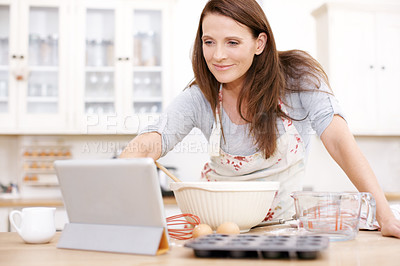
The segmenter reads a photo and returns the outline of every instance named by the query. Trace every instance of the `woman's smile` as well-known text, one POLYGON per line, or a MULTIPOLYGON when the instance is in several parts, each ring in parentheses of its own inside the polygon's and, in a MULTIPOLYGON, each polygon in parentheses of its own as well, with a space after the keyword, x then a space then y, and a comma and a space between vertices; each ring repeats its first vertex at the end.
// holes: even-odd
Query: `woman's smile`
POLYGON ((231 69, 234 65, 233 64, 227 65, 213 64, 213 65, 217 71, 223 71, 231 69))

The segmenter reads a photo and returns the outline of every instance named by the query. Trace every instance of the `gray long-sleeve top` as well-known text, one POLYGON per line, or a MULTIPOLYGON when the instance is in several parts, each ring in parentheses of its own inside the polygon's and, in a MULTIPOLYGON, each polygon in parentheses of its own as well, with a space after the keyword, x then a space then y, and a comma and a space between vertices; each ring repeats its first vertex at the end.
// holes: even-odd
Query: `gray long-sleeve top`
MULTIPOLYGON (((140 134, 147 132, 157 132, 161 134, 162 138, 162 156, 166 155, 172 149, 194 128, 199 128, 208 141, 211 133, 214 120, 213 112, 209 103, 204 96, 198 86, 194 85, 186 89, 175 98, 157 122, 146 126, 141 130, 140 134)), ((311 136, 316 133, 319 137, 330 123, 335 113, 343 117, 344 116, 336 98, 330 93, 326 93, 330 91, 326 84, 321 83, 321 87, 317 90, 302 92, 289 93, 284 100, 286 109, 290 117, 294 118, 293 122, 305 145, 307 155, 311 136)), ((232 122, 227 114, 223 110, 222 115, 222 126, 224 131, 225 141, 221 140, 221 148, 228 154, 246 156, 256 153, 258 149, 254 144, 253 138, 249 136, 249 128, 248 124, 242 125, 237 125, 232 122)), ((277 125, 279 134, 282 135, 285 131, 282 120, 278 118, 277 125)))

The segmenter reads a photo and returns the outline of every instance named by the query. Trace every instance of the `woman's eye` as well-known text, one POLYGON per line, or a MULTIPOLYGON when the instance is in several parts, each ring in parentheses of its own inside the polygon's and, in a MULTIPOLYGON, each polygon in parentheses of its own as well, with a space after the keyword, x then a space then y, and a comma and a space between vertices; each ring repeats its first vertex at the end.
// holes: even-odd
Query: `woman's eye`
POLYGON ((235 46, 239 44, 237 41, 229 41, 228 44, 232 46, 235 46))
POLYGON ((203 44, 207 45, 211 45, 214 43, 210 40, 205 40, 204 39, 203 44))

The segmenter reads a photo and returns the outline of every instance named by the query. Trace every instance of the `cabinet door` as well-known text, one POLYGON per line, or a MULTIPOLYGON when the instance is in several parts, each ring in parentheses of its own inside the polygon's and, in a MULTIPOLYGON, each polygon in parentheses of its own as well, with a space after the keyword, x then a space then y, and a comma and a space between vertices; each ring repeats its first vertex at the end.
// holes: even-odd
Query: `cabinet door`
POLYGON ((161 51, 162 35, 162 11, 149 9, 136 9, 132 12, 133 22, 132 26, 133 32, 131 33, 133 44, 133 70, 132 74, 133 78, 133 83, 131 86, 133 94, 132 103, 132 109, 134 113, 157 113, 161 111, 162 107, 162 55, 161 51))
POLYGON ((329 38, 330 52, 329 76, 333 91, 337 97, 345 113, 349 126, 353 133, 369 133, 376 130, 377 124, 376 85, 376 47, 375 24, 375 15, 370 12, 363 12, 348 10, 341 10, 332 13, 329 38))
POLYGON ((77 112, 77 119, 81 129, 86 133, 137 133, 140 124, 146 122, 152 114, 157 114, 161 112, 166 88, 166 76, 169 76, 166 66, 169 60, 165 51, 169 48, 165 41, 167 34, 169 1, 86 1, 79 14, 80 22, 76 27, 81 27, 79 35, 81 42, 77 48, 78 54, 79 78, 77 101, 82 103, 77 112))
POLYGON ((387 134, 391 134, 400 135, 400 106, 399 102, 400 96, 400 14, 396 13, 378 13, 376 18, 377 20, 377 43, 378 41, 377 51, 378 59, 376 67, 378 74, 377 91, 379 95, 377 98, 379 106, 379 128, 387 134))
POLYGON ((76 78, 78 76, 76 105, 77 109, 76 115, 80 129, 86 133, 95 132, 107 126, 109 117, 114 117, 117 109, 116 98, 115 43, 115 30, 116 8, 115 1, 106 1, 100 2, 92 1, 88 1, 79 7, 79 23, 74 26, 77 31, 78 40, 76 44, 77 56, 77 62, 76 78))
POLYGON ((15 35, 11 35, 12 30, 11 26, 12 26, 11 19, 17 8, 15 3, 11 4, 11 1, 0 0, 0 122, 0 128, 2 132, 5 132, 14 130, 16 126, 16 116, 17 96, 15 86, 16 88, 16 82, 11 76, 11 65, 12 61, 10 60, 11 52, 11 43, 18 43, 15 39, 15 35))
POLYGON ((67 35, 68 31, 66 9, 65 1, 60 0, 56 1, 44 0, 21 0, 19 10, 19 50, 17 55, 19 60, 20 68, 16 70, 21 77, 18 87, 19 98, 18 121, 18 126, 22 131, 37 132, 46 132, 59 131, 64 132, 67 127, 67 114, 66 110, 67 98, 66 90, 68 85, 66 77, 67 69, 66 59, 67 35))
POLYGON ((170 35, 169 28, 170 23, 169 10, 171 3, 168 1, 138 1, 132 3, 131 7, 126 9, 130 11, 126 16, 130 24, 129 32, 124 35, 128 36, 125 43, 127 51, 131 60, 126 73, 127 86, 122 88, 124 95, 130 95, 129 102, 125 102, 125 113, 137 116, 140 124, 144 124, 158 116, 162 111, 168 95, 170 74, 168 66, 170 63, 169 53, 168 52, 170 48, 168 39, 170 35))

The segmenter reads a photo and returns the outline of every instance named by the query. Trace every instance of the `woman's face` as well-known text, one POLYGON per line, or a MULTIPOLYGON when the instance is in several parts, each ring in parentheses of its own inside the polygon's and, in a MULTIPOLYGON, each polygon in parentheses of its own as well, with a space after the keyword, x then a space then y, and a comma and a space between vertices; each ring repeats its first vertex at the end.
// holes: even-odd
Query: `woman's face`
POLYGON ((203 44, 203 55, 210 71, 220 83, 224 83, 234 87, 242 85, 246 73, 252 64, 255 54, 259 54, 263 51, 267 38, 265 33, 260 34, 259 38, 254 38, 249 27, 237 22, 229 17, 218 14, 212 13, 206 15, 203 20, 202 26, 203 34, 202 38, 203 44))

